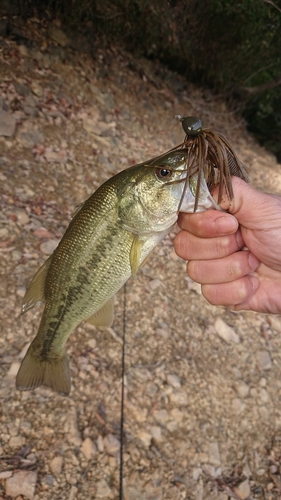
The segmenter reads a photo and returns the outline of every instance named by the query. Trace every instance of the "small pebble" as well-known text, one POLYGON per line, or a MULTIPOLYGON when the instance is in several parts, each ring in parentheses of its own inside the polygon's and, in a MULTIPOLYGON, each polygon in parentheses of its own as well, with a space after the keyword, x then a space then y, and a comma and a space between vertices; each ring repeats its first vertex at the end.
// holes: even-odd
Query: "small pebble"
POLYGON ((257 352, 257 357, 259 368, 262 370, 270 370, 272 367, 272 361, 269 352, 265 350, 264 350, 257 352))
POLYGON ((108 454, 113 455, 119 452, 120 446, 120 442, 113 434, 109 434, 104 438, 103 443, 104 441, 104 447, 108 454))
POLYGON ((222 338, 226 343, 230 344, 234 343, 237 344, 241 341, 239 337, 236 333, 233 328, 226 324, 221 318, 217 318, 214 325, 217 332, 220 338, 222 338))
POLYGON ((50 467, 52 472, 55 476, 60 474, 62 470, 63 461, 63 457, 59 456, 55 457, 54 457, 50 463, 50 467))
POLYGON ((98 498, 109 498, 110 494, 111 494, 111 490, 108 485, 106 481, 103 479, 102 479, 97 483, 97 487, 96 496, 98 498))
POLYGON ((172 386, 174 388, 179 388, 181 387, 181 383, 180 379, 177 375, 173 374, 168 374, 167 376, 167 380, 168 384, 172 386))
POLYGON ((87 437, 82 443, 81 448, 81 450, 86 459, 89 460, 97 453, 97 449, 95 444, 94 443, 91 439, 92 438, 87 437))
POLYGON ((45 242, 44 242, 40 245, 40 249, 43 253, 47 255, 51 255, 57 246, 60 240, 58 239, 51 239, 45 242))

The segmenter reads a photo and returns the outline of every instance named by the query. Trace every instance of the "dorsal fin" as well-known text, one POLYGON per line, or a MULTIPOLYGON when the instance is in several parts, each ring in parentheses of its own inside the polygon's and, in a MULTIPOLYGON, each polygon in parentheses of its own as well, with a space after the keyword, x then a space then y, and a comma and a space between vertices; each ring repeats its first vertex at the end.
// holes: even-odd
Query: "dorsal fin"
POLYGON ((85 203, 85 201, 81 203, 76 206, 73 213, 71 215, 72 220, 78 213, 81 210, 85 203))

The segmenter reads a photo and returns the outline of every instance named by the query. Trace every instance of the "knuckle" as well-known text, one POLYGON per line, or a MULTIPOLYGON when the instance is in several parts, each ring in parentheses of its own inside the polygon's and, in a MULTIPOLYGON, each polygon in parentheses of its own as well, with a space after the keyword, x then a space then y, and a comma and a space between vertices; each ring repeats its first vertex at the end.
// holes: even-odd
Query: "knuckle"
POLYGON ((201 277, 200 266, 199 266, 197 261, 189 261, 187 264, 187 273, 192 280, 199 283, 201 282, 201 277))
POLYGON ((231 237, 227 236, 223 236, 225 237, 220 237, 216 239, 216 251, 219 257, 225 257, 232 253, 231 248, 232 250, 232 241, 231 237))

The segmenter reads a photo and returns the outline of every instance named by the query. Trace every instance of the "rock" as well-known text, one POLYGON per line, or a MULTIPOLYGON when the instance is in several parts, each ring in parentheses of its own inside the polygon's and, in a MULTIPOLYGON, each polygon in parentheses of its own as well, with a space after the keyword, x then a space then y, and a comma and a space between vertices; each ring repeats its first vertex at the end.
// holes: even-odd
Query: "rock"
POLYGON ((10 478, 13 474, 13 472, 11 471, 2 471, 4 472, 0 472, 0 481, 4 479, 10 478))
POLYGON ((69 45, 69 40, 66 34, 59 28, 53 23, 51 24, 50 24, 48 29, 48 33, 51 39, 57 43, 59 45, 63 47, 67 47, 65 46, 69 45))
POLYGON ((32 82, 32 88, 31 86, 32 93, 38 97, 43 97, 44 93, 44 91, 43 87, 36 82, 32 82))
POLYGON ((265 420, 263 421, 268 422, 269 418, 269 412, 267 406, 260 406, 258 410, 260 416, 262 420, 265 420))
POLYGON ((270 370, 272 366, 272 361, 269 352, 265 350, 261 350, 263 351, 258 351, 257 355, 257 359, 258 363, 260 369, 265 370, 270 370))
POLYGON ((25 438, 21 436, 17 435, 18 436, 12 436, 9 441, 9 444, 11 447, 20 448, 24 445, 25 442, 25 438))
POLYGON ((263 387, 260 391, 259 395, 260 401, 263 405, 264 404, 268 403, 270 398, 269 399, 269 395, 266 389, 264 388, 263 387))
POLYGON ((222 338, 226 343, 230 344, 234 343, 237 344, 241 341, 239 337, 236 333, 233 328, 226 324, 221 318, 217 318, 214 325, 217 332, 220 338, 222 338))
POLYGON ((48 474, 47 474, 43 476, 41 480, 41 488, 44 490, 46 490, 52 487, 54 483, 54 477, 52 475, 48 474))
POLYGON ((174 421, 178 423, 179 423, 183 420, 185 413, 180 410, 177 408, 173 408, 171 411, 171 416, 172 416, 174 421))
POLYGON ((120 446, 120 442, 114 435, 110 434, 109 434, 104 438, 103 443, 104 441, 104 446, 108 454, 113 455, 114 455, 119 452, 120 446))
POLYGON ((213 442, 209 444, 209 463, 212 465, 216 466, 220 466, 221 462, 220 457, 219 446, 217 442, 213 442))
POLYGON ((163 441, 162 431, 161 427, 157 426, 153 426, 151 429, 151 436, 153 440, 157 443, 159 443, 163 441))
POLYGON ((96 339, 92 338, 93 339, 89 339, 87 342, 87 344, 91 349, 95 349, 97 344, 96 339))
POLYGON ((233 410, 238 414, 244 411, 246 405, 245 404, 241 399, 237 398, 233 400, 232 405, 233 410))
POLYGON ((240 499, 242 500, 246 500, 251 494, 249 479, 247 478, 246 480, 241 483, 240 484, 236 489, 235 487, 235 493, 237 490, 240 499))
POLYGON ((74 500, 76 497, 78 492, 78 488, 75 486, 71 486, 70 493, 68 497, 68 500, 74 500))
POLYGON ((15 119, 10 113, 3 110, 0 110, 0 136, 11 137, 14 135, 16 127, 16 121, 15 119))
POLYGON ((202 471, 201 467, 197 467, 193 469, 193 471, 192 476, 195 481, 198 481, 199 478, 202 473, 202 471))
POLYGON ((23 83, 17 82, 15 82, 14 85, 14 87, 17 93, 25 97, 29 96, 30 94, 30 90, 29 86, 23 83))
POLYGON ((44 156, 48 162, 51 162, 64 164, 67 162, 68 154, 67 156, 67 151, 63 149, 59 151, 54 151, 48 148, 47 147, 44 153, 44 156))
POLYGON ((32 148, 36 145, 38 144, 42 144, 44 141, 44 137, 42 133, 37 129, 32 127, 29 123, 26 122, 18 131, 17 134, 17 139, 19 143, 23 146, 27 148, 32 148))
POLYGON ((30 219, 25 210, 17 209, 12 210, 14 211, 9 212, 9 215, 14 215, 16 218, 17 222, 23 226, 29 223, 30 221, 30 219))
POLYGON ((278 332, 281 333, 281 319, 280 315, 271 315, 269 318, 269 322, 272 328, 278 332))
POLYGON ((250 388, 243 380, 241 380, 235 384, 235 387, 236 391, 241 398, 243 398, 247 396, 249 392, 250 388))
POLYGON ((38 111, 36 107, 36 103, 37 104, 33 96, 31 95, 27 97, 26 97, 25 101, 23 105, 23 109, 25 114, 31 116, 36 116, 38 115, 38 111))
POLYGON ((111 489, 109 487, 107 483, 104 479, 101 479, 97 484, 96 498, 108 498, 111 493, 111 489))
POLYGON ((179 388, 181 387, 181 383, 180 379, 177 375, 173 374, 169 374, 168 376, 167 374, 167 380, 168 384, 172 386, 174 388, 179 388))
POLYGON ((44 242, 40 245, 40 249, 43 253, 47 255, 51 255, 57 246, 60 240, 55 238, 56 239, 51 239, 45 242, 44 242))
POLYGON ((21 252, 17 250, 13 250, 11 253, 11 259, 14 261, 20 261, 23 255, 22 252, 21 252))
POLYGON ((152 435, 149 433, 144 431, 140 431, 137 436, 139 440, 143 443, 144 446, 148 448, 149 447, 151 443, 152 435))
POLYGON ((84 440, 81 447, 81 450, 87 460, 89 460, 97 453, 97 449, 95 444, 94 443, 91 439, 91 438, 88 437, 84 439, 84 440))
POLYGON ((29 57, 30 55, 29 49, 24 45, 19 45, 18 50, 21 56, 25 57, 29 57))
POLYGON ((80 446, 82 442, 82 441, 78 427, 77 422, 77 415, 76 408, 74 407, 70 407, 68 411, 67 419, 66 424, 66 431, 68 439, 68 441, 76 446, 80 446))
POLYGON ((55 476, 60 474, 62 470, 63 461, 63 457, 59 456, 55 457, 54 457, 50 463, 50 467, 52 472, 55 476))
POLYGON ((102 436, 99 434, 96 441, 97 445, 97 448, 100 453, 102 453, 104 450, 104 444, 102 436))
POLYGON ((15 497, 18 495, 22 495, 31 500, 34 499, 35 487, 37 480, 37 472, 33 471, 20 471, 15 473, 14 473, 12 477, 6 479, 5 491, 7 496, 15 497))
POLYGON ((178 407, 179 405, 186 406, 188 403, 188 398, 187 393, 183 390, 176 390, 169 395, 169 398, 171 403, 175 403, 178 407))
POLYGON ((162 281, 161 280, 156 278, 156 279, 151 280, 149 283, 149 287, 151 290, 155 290, 160 286, 162 285, 162 281))

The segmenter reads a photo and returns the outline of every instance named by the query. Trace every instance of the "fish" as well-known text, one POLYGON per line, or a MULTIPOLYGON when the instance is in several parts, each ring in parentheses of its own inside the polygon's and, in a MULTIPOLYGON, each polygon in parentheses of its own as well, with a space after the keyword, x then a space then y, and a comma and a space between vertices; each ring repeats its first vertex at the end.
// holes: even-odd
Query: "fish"
POLYGON ((167 153, 122 171, 105 182, 84 202, 78 206, 66 231, 57 247, 34 276, 23 299, 21 314, 26 313, 38 303, 44 301, 45 305, 37 334, 27 350, 16 377, 16 387, 20 390, 31 390, 43 385, 64 396, 70 394, 71 386, 69 362, 65 347, 68 337, 83 320, 100 328, 111 327, 114 316, 114 296, 131 276, 136 276, 138 270, 156 246, 172 229, 178 217, 179 211, 193 212, 196 197, 196 212, 212 208, 221 209, 210 194, 204 175, 198 178, 198 172, 190 172, 188 163, 189 159, 189 149, 182 148, 178 151, 171 150, 167 153))

